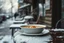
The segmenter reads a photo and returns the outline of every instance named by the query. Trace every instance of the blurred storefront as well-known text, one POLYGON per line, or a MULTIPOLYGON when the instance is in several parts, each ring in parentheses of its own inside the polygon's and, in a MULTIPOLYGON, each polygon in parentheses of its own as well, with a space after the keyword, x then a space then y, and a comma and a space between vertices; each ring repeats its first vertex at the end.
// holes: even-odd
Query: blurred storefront
MULTIPOLYGON (((18 0, 0 0, 0 2, 1 6, 0 4, 1 13, 3 13, 6 14, 4 13, 11 15, 12 15, 17 11, 18 7, 17 8, 18 4, 18 0), (12 11, 13 14, 11 14, 12 11)), ((0 13, 0 15, 1 15, 1 14, 0 13)))

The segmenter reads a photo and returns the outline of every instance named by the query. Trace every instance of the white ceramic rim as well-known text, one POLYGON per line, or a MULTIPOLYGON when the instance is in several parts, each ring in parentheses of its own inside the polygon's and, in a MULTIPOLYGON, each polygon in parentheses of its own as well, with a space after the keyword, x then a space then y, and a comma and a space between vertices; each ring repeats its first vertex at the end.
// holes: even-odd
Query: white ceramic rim
MULTIPOLYGON (((32 25, 39 26, 43 26, 40 28, 44 29, 42 28, 46 28, 46 25, 36 24, 30 24, 28 25, 23 25, 26 26, 34 26, 32 25)), ((32 28, 33 29, 41 29, 39 28, 32 28)), ((20 28, 25 28, 21 26, 20 28)), ((30 29, 30 28, 26 28, 26 29, 30 29)))

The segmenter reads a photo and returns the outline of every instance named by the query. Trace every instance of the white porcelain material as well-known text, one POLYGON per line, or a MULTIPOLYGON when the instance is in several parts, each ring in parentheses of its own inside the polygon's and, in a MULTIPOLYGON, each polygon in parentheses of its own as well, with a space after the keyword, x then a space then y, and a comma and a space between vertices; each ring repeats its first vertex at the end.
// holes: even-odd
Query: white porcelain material
POLYGON ((49 30, 45 29, 40 33, 36 34, 28 34, 21 31, 21 34, 24 35, 28 35, 33 36, 31 35, 35 36, 38 35, 36 36, 44 35, 49 33, 49 30))
MULTIPOLYGON (((33 26, 43 26, 38 28, 34 28, 30 29, 32 28, 27 28, 21 27, 21 30, 25 33, 32 34, 36 34, 41 33, 46 26, 47 25, 43 25, 35 24, 30 25, 33 26)), ((30 26, 29 24, 28 26, 30 26)), ((27 26, 27 25, 26 24, 26 26, 27 26)))

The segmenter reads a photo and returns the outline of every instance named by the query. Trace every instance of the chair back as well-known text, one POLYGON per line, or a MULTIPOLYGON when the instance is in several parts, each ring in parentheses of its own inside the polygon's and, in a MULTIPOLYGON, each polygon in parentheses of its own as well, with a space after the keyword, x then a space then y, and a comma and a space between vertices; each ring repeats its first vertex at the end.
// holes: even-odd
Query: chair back
POLYGON ((60 31, 50 31, 50 33, 52 37, 52 42, 55 43, 64 43, 64 32, 60 31))

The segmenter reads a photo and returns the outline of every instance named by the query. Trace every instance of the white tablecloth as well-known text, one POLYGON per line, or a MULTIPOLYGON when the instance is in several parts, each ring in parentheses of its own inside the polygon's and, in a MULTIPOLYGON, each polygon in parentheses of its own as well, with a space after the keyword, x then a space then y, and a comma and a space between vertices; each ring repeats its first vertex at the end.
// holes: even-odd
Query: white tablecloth
POLYGON ((21 35, 21 33, 20 32, 16 32, 14 36, 15 36, 14 40, 15 39, 17 43, 20 43, 24 41, 28 43, 48 43, 45 41, 49 41, 51 37, 50 35, 40 36, 25 36, 21 35))

